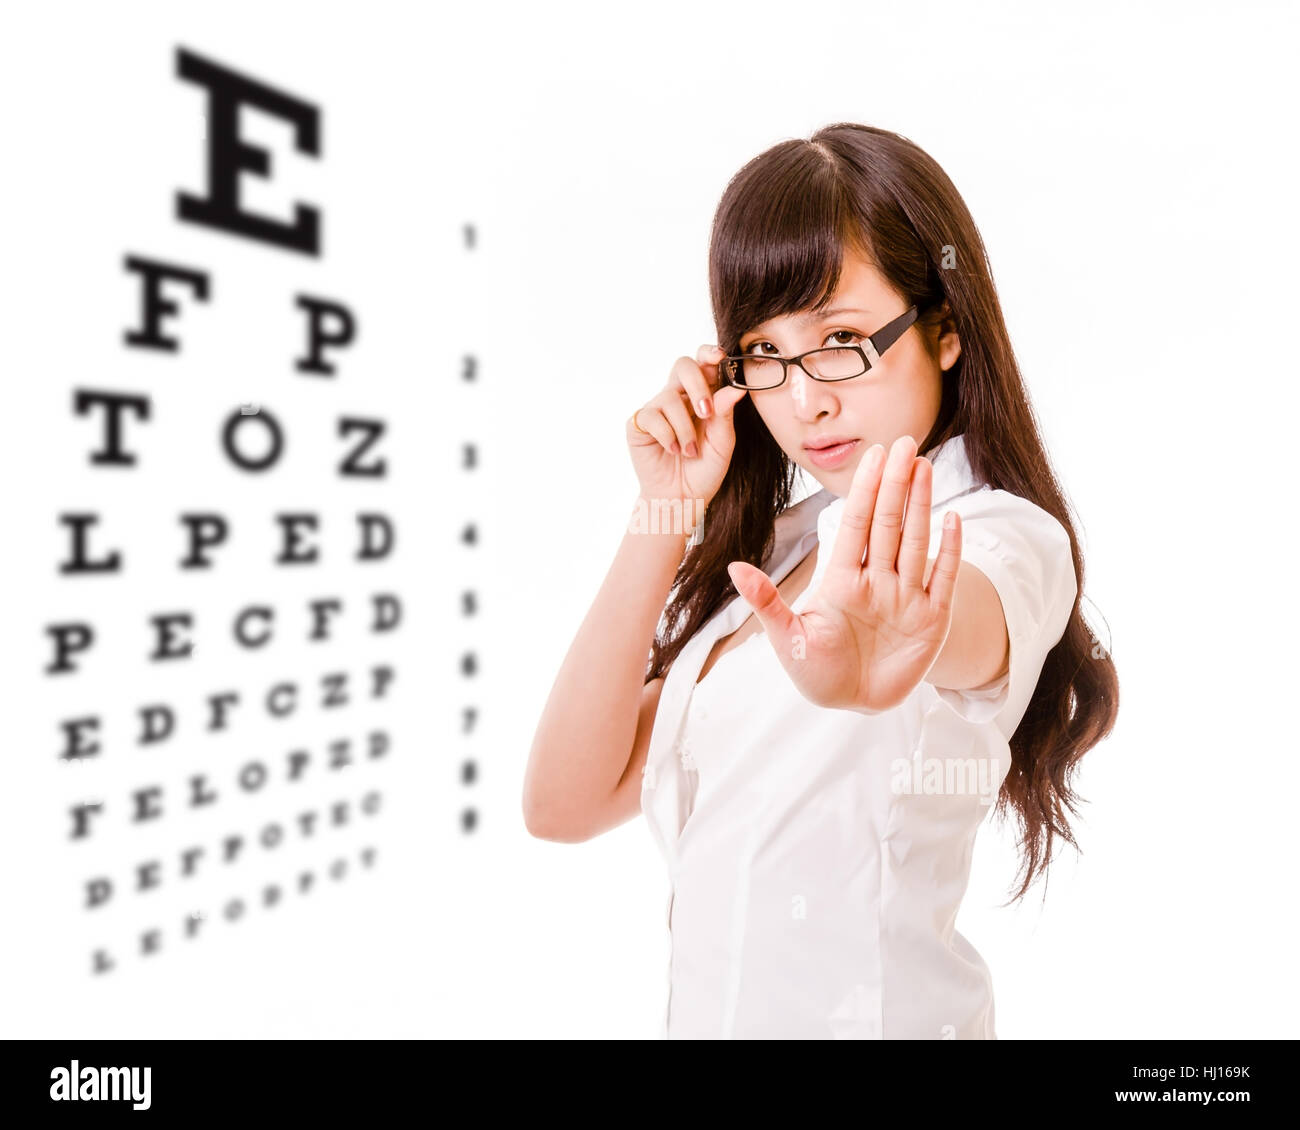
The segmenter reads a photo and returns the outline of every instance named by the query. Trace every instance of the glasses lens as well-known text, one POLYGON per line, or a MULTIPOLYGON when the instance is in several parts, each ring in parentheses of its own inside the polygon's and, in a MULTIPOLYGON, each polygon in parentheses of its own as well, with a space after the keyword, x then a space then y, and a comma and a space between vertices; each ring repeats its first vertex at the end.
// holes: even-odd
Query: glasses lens
POLYGON ((747 389, 760 389, 778 386, 783 382, 783 366, 781 362, 771 358, 747 357, 738 362, 731 363, 735 383, 747 389))
POLYGON ((859 375, 867 371, 862 356, 855 349, 839 347, 815 351, 804 358, 803 365, 814 376, 827 380, 840 380, 859 375))

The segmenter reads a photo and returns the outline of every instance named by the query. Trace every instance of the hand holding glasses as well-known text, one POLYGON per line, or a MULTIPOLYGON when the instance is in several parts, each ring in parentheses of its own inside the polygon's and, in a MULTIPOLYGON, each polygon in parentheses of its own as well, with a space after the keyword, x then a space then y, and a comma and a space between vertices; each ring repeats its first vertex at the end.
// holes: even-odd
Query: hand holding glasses
POLYGON ((776 388, 785 383, 789 365, 799 365, 812 379, 831 382, 860 376, 879 363, 881 355, 914 323, 918 315, 917 307, 913 306, 859 344, 819 348, 791 358, 745 354, 725 357, 718 363, 718 373, 724 385, 752 391, 776 388))

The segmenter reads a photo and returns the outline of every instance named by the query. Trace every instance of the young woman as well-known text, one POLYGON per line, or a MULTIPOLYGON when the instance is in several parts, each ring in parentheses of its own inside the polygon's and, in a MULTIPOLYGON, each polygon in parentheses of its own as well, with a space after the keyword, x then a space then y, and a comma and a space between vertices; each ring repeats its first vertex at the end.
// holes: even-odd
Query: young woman
POLYGON ((633 523, 559 673, 538 728, 525 779, 524 816, 532 834, 559 841, 584 841, 642 812, 670 870, 668 1036, 695 1038, 996 1038, 988 967, 953 926, 967 883, 976 830, 990 810, 1016 815, 1024 860, 1017 900, 1051 861, 1054 836, 1077 847, 1066 817, 1076 809, 1070 778, 1081 756, 1110 732, 1119 706, 1116 671, 1079 612, 1084 566, 1066 504, 1049 465, 1007 333, 981 238, 965 204, 939 165, 906 138, 847 122, 769 148, 731 179, 715 216, 710 251, 710 287, 719 343, 675 363, 665 387, 630 416, 625 429, 640 489, 633 523), (800 470, 822 488, 791 504, 800 470))

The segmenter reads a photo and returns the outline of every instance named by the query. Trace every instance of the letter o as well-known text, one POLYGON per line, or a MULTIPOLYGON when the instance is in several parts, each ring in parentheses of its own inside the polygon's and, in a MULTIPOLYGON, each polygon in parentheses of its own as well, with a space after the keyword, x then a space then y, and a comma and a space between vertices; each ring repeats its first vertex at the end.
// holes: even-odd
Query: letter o
POLYGON ((240 468, 249 471, 263 471, 278 462, 283 450, 283 431, 274 417, 261 406, 257 413, 246 415, 239 411, 231 412, 222 433, 222 444, 227 457, 240 468), (261 459, 251 459, 238 450, 235 443, 235 432, 251 422, 259 423, 269 432, 271 439, 270 448, 261 459))

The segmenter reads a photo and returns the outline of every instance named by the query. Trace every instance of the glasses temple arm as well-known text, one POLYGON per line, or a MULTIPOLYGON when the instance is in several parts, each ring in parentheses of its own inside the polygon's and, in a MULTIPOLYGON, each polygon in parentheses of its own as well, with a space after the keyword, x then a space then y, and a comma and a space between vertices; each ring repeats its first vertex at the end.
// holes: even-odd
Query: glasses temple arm
POLYGON ((919 310, 913 305, 908 311, 872 336, 866 339, 863 346, 873 364, 878 363, 880 354, 886 351, 917 319, 919 310))

